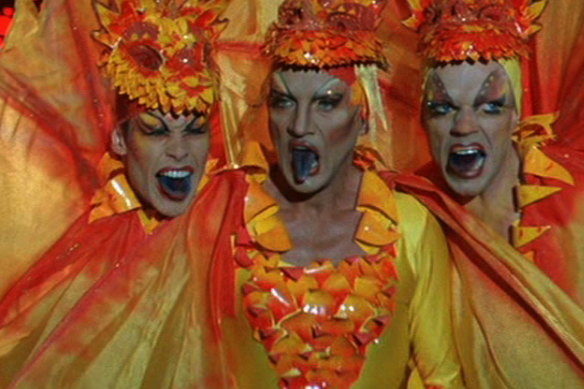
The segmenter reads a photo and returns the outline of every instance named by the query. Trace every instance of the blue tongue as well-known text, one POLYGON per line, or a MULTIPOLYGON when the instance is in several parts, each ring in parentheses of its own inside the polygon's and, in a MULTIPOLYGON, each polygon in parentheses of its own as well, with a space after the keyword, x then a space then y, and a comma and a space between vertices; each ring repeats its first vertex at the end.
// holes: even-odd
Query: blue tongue
POLYGON ((294 176, 297 183, 302 183, 310 176, 313 169, 317 161, 317 155, 314 151, 307 149, 293 149, 292 153, 294 176))
POLYGON ((173 196, 180 197, 185 197, 191 192, 192 188, 192 181, 190 175, 184 178, 173 178, 165 176, 159 176, 158 178, 160 183, 165 191, 169 194, 173 196))

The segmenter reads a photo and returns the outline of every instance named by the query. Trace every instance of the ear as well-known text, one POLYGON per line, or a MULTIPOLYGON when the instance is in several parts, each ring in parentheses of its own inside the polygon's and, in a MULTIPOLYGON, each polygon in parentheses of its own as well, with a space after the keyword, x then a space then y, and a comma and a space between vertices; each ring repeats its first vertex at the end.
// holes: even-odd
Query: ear
POLYGON ((116 129, 112 132, 111 139, 111 148, 113 152, 119 156, 125 156, 127 153, 127 146, 123 131, 120 127, 116 127, 116 129))

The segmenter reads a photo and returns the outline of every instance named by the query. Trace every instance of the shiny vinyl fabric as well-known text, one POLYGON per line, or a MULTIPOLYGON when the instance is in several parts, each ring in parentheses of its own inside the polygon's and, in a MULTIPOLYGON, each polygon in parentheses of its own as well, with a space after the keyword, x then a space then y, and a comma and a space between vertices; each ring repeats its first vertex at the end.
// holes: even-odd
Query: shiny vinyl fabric
POLYGON ((583 234, 584 228, 584 155, 581 150, 571 148, 561 142, 554 142, 542 147, 542 152, 547 156, 561 165, 570 173, 574 181, 573 186, 557 179, 535 174, 526 174, 526 184, 553 188, 558 191, 522 208, 522 225, 543 227, 545 232, 533 240, 518 248, 526 255, 572 298, 582 307, 584 307, 584 246, 580 238, 583 234))
MULTIPOLYGON (((471 388, 517 388, 580 387, 584 379, 584 316, 582 310, 544 274, 517 251, 427 181, 415 176, 380 173, 389 188, 410 194, 417 200, 408 199, 407 203, 412 201, 420 212, 427 212, 418 201, 430 210, 444 228, 451 253, 451 279, 438 280, 444 287, 452 281, 452 295, 449 304, 455 346, 465 386, 471 388)), ((248 388, 257 386, 276 387, 278 377, 262 344, 253 338, 254 331, 246 319, 246 309, 242 302, 243 289, 239 286, 249 278, 249 272, 243 269, 237 270, 237 260, 229 248, 213 258, 212 289, 223 293, 211 293, 214 322, 218 323, 216 332, 226 370, 227 387, 248 388), (238 281, 234 286, 234 276, 238 281)), ((443 350, 446 332, 442 332, 434 345, 425 344, 430 354, 419 353, 422 369, 415 369, 415 363, 404 368, 408 353, 402 354, 398 345, 417 328, 433 323, 440 311, 429 308, 430 316, 404 334, 394 338, 386 351, 380 352, 387 339, 413 323, 401 317, 398 308, 395 319, 396 327, 387 329, 379 344, 372 345, 367 355, 365 366, 354 387, 369 387, 373 386, 406 387, 416 388, 424 386, 424 356, 443 350), (379 371, 392 373, 386 375, 379 371)), ((403 221, 413 236, 424 225, 407 218, 405 212, 403 221)), ((277 247, 284 235, 266 233, 267 238, 261 240, 277 247)), ((241 177, 235 180, 241 188, 238 192, 245 190, 249 183, 241 177)), ((399 268, 404 275, 403 281, 408 280, 410 269, 399 268)), ((407 282, 402 286, 406 291, 413 285, 407 282)), ((436 248, 417 242, 431 251, 436 248)), ((424 239, 435 239, 434 233, 424 239)), ((242 219, 235 217, 232 222, 236 223, 242 219)), ((413 346, 415 340, 405 342, 413 346)), ((265 211, 272 208, 259 207, 265 211)), ((267 230, 258 226, 259 231, 267 230)))
POLYGON ((0 304, 1 387, 29 388, 42 387, 108 387, 117 388, 140 387, 148 388, 173 387, 224 387, 223 368, 208 316, 210 258, 218 243, 213 240, 220 236, 228 237, 229 233, 219 234, 223 219, 215 216, 228 214, 232 190, 230 181, 218 178, 207 185, 189 214, 161 223, 149 234, 139 217, 139 210, 118 213, 89 223, 85 215, 68 231, 66 235, 15 284, 0 304))
MULTIPOLYGON (((522 62, 523 82, 523 115, 556 114, 557 119, 553 126, 554 140, 548 139, 540 149, 545 154, 540 162, 549 158, 565 168, 574 179, 572 185, 549 176, 553 163, 540 163, 538 168, 524 172, 522 184, 544 186, 532 190, 529 204, 522 207, 521 226, 529 228, 517 248, 525 257, 512 253, 508 245, 460 208, 450 201, 437 208, 435 201, 421 201, 440 215, 445 204, 452 212, 452 218, 438 218, 448 225, 447 232, 458 222, 471 240, 483 241, 485 250, 501 255, 502 273, 493 270, 494 263, 483 262, 477 254, 465 255, 458 239, 451 241, 456 266, 454 303, 458 304, 455 321, 462 325, 460 350, 465 354, 463 361, 474 361, 484 369, 467 369, 467 383, 472 387, 582 387, 582 379, 560 369, 575 361, 571 356, 556 370, 545 360, 559 350, 548 343, 550 339, 560 339, 550 333, 549 323, 572 326, 572 330, 562 329, 557 333, 564 335, 571 334, 569 342, 581 349, 582 297, 582 267, 580 238, 582 229, 582 171, 581 160, 583 59, 582 53, 582 29, 584 25, 584 3, 567 0, 549 1, 538 23, 543 27, 531 39, 532 54, 522 62), (499 281, 506 272, 518 281, 511 290, 499 281), (491 369, 485 361, 492 358, 495 363, 491 369), (540 366, 531 373, 526 373, 529 366, 540 366), (500 287, 510 295, 495 293, 500 287), (546 313, 538 309, 546 306, 552 310, 546 313), (515 293, 528 297, 527 303, 515 293), (529 362, 518 365, 520 359, 529 362), (470 262, 458 261, 466 257, 470 262)), ((420 140, 428 138, 421 127, 421 87, 424 81, 423 60, 409 49, 417 44, 416 33, 401 28, 400 23, 409 16, 408 7, 401 1, 395 1, 393 13, 388 13, 384 33, 387 38, 389 55, 394 65, 392 83, 387 90, 387 106, 395 123, 406 122, 403 131, 395 132, 395 144, 416 145, 405 149, 417 151, 396 159, 398 169, 409 171, 430 161, 431 157, 425 144, 419 145, 420 140)), ((422 173, 440 186, 440 172, 423 168, 422 173)), ((397 157, 404 151, 397 149, 397 157)))
MULTIPOLYGON (((162 226, 157 234, 145 237, 138 227, 133 231, 141 245, 130 250, 130 241, 115 236, 124 218, 133 219, 132 214, 112 216, 105 233, 115 235, 91 254, 72 258, 80 266, 74 280, 56 264, 38 280, 53 280, 60 300, 43 299, 44 288, 29 296, 41 320, 25 324, 14 322, 21 336, 29 330, 31 342, 22 345, 25 355, 13 354, 7 367, 20 387, 157 387, 237 388, 274 387, 277 380, 262 345, 254 341, 241 311, 239 290, 236 285, 231 236, 242 223, 240 204, 247 185, 242 172, 216 174, 189 215, 162 226), (226 316, 217 302, 225 298, 239 308, 226 316), (53 274, 72 282, 67 290, 53 274), (53 304, 61 304, 58 309, 47 309, 53 304)), ((455 344, 466 385, 473 388, 517 388, 580 387, 582 380, 584 321, 581 310, 536 268, 433 187, 412 178, 387 176, 388 186, 413 195, 443 224, 453 257, 453 304, 451 309, 455 344)), ((2 269, 12 269, 7 277, 14 279, 68 228, 100 185, 95 166, 107 147, 107 137, 99 129, 110 113, 96 114, 104 107, 84 97, 88 91, 77 85, 98 80, 91 61, 71 66, 76 72, 55 72, 59 64, 69 70, 69 54, 60 59, 63 47, 87 47, 92 43, 71 43, 65 37, 41 53, 40 74, 57 74, 65 78, 41 77, 29 79, 23 66, 28 54, 1 57, 10 65, 0 83, 2 96, 16 96, 6 109, 22 131, 8 137, 21 152, 5 156, 8 168, 28 168, 27 177, 35 177, 33 193, 19 175, 9 176, 2 183, 15 191, 7 193, 22 206, 8 214, 6 231, 19 231, 19 239, 3 241, 20 261, 2 257, 2 269), (28 233, 31 225, 42 227, 43 242, 33 241, 28 233), (43 80, 75 86, 70 89, 35 85, 43 80), (90 109, 73 110, 77 103, 90 101, 90 109), (20 134, 34 141, 18 143, 20 134), (78 141, 84 146, 72 148, 78 141), (53 157, 58 162, 46 164, 53 157)), ((264 72, 254 61, 259 51, 256 27, 264 28, 275 14, 272 3, 252 2, 234 2, 232 20, 245 20, 244 14, 258 15, 255 23, 237 23, 232 37, 223 44, 224 66, 238 74, 224 91, 236 109, 224 112, 223 120, 234 132, 241 128, 242 116, 249 106, 257 110, 264 72), (251 73, 251 85, 242 82, 251 73), (250 39, 237 41, 239 34, 250 39)), ((395 328, 384 335, 381 343, 373 346, 357 387, 404 386, 410 345, 405 338, 406 314, 403 310, 395 328)), ((48 2, 39 24, 30 12, 13 37, 41 39, 43 29, 53 28, 65 35, 77 36, 60 17, 73 14, 76 28, 94 24, 89 2, 56 0, 48 2)), ((419 101, 411 99, 415 77, 421 76, 412 72, 413 78, 399 78, 387 95, 400 98, 390 109, 405 108, 409 124, 419 101)), ((408 143, 400 143, 407 130, 394 123, 396 142, 405 158, 424 159, 418 136, 408 143)), ((432 239, 443 241, 432 218, 418 203, 407 196, 403 210, 411 208, 425 220, 432 239)), ((70 237, 81 236, 93 247, 91 228, 72 228, 70 237)), ((435 315, 431 307, 420 318, 422 327, 434 323, 435 315)), ((412 218, 404 221, 409 231, 418 232, 426 227, 412 218)), ((394 57, 413 57, 412 45, 394 52, 394 57)), ((445 352, 441 335, 431 353, 445 352)), ((431 248, 423 243, 419 249, 444 250, 442 242, 431 248)), ((130 229, 140 226, 137 219, 123 225, 130 229)), ((412 271, 407 261, 402 262, 404 276, 412 271)), ((396 61, 394 77, 401 66, 412 67, 396 61)), ((17 317, 21 306, 9 304, 17 317)), ((413 233, 412 242, 421 243, 413 233)), ((21 7, 31 3, 21 0, 21 7)))
MULTIPOLYGON (((230 199, 229 181, 212 181, 190 215, 168 222, 153 230, 145 229, 139 210, 116 213, 96 221, 88 220, 90 198, 105 184, 99 170, 99 162, 109 146, 109 137, 114 125, 113 112, 114 96, 97 69, 98 47, 90 35, 97 27, 91 1, 46 0, 39 14, 31 0, 18 0, 18 19, 0 59, 0 93, 2 97, 2 137, 7 147, 2 156, 2 187, 6 209, 2 228, 7 232, 2 238, 0 292, 10 290, 3 300, 1 333, 2 361, 0 386, 33 387, 222 387, 220 375, 212 373, 224 367, 214 360, 213 343, 205 336, 210 328, 203 310, 208 309, 207 267, 230 199)), ((256 8, 251 1, 233 2, 229 11, 236 15, 255 15, 256 8)), ((223 152, 222 136, 218 133, 212 140, 218 155, 223 152)), ((225 56, 239 52, 226 44, 225 56)), ((228 84, 223 93, 231 93, 228 84)), ((253 37, 253 29, 246 32, 253 37)), ((267 23, 258 23, 259 29, 267 23)))
MULTIPOLYGON (((292 247, 275 201, 252 175, 239 183, 247 189, 245 210, 246 224, 238 234, 235 255, 215 259, 228 261, 227 266, 235 267, 235 286, 228 280, 221 285, 235 295, 234 312, 214 318, 220 323, 221 353, 228 368, 230 387, 239 388, 270 387, 299 387, 325 382, 337 388, 406 388, 412 368, 417 368, 426 387, 447 388, 463 387, 460 364, 453 344, 450 310, 450 285, 449 254, 443 235, 434 218, 411 196, 393 192, 373 170, 364 173, 358 208, 364 215, 355 238, 367 253, 381 258, 386 243, 395 241, 395 279, 385 278, 381 289, 395 291, 390 295, 378 295, 375 288, 365 286, 367 282, 374 282, 372 276, 357 276, 357 268, 368 269, 363 271, 378 274, 374 267, 365 263, 367 256, 360 259, 350 258, 318 275, 318 268, 327 266, 317 261, 307 268, 292 267, 283 262, 282 255, 292 247), (373 335, 374 318, 367 319, 375 309, 387 312, 386 327, 379 338, 372 339, 361 355, 345 348, 336 355, 334 350, 358 336, 373 335), (379 209, 391 210, 391 219, 395 219, 397 234, 385 234, 386 224, 378 220, 390 217, 379 209), (327 335, 336 326, 351 327, 355 323, 357 333, 343 337, 344 330, 327 335), (275 276, 276 268, 298 272, 286 281, 275 276), (327 308, 328 296, 338 295, 340 300, 327 308), (389 311, 371 301, 386 301, 390 300, 389 311), (333 353, 322 360, 317 356, 326 349, 333 353), (363 300, 364 295, 379 296, 380 300, 363 300), (351 286, 340 281, 345 277, 353 279, 351 286), (265 294, 261 294, 262 285, 272 285, 265 294), (292 366, 297 366, 303 373, 292 373, 292 366), (324 334, 310 336, 318 327, 324 334), (284 296, 269 302, 269 295, 284 296), (349 312, 347 318, 341 320, 341 311, 349 312), (299 293, 298 299, 284 297, 299 293), (314 275, 322 285, 316 288, 314 275), (305 294, 297 292, 309 287, 305 294)), ((214 273, 216 280, 221 275, 214 273)))
POLYGON ((457 347, 462 363, 466 386, 473 388, 540 388, 555 387, 578 388, 584 381, 584 343, 582 337, 584 326, 584 311, 539 269, 489 228, 436 188, 432 183, 412 175, 404 175, 393 179, 397 189, 412 194, 434 213, 445 229, 452 254, 453 270, 453 290, 452 311, 457 347))

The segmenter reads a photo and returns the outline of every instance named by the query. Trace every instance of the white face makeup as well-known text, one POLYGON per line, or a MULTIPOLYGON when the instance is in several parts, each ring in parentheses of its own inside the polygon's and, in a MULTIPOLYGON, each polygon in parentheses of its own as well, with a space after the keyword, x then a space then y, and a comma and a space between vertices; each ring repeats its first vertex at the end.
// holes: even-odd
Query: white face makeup
POLYGON ((518 123, 518 116, 511 84, 506 71, 499 63, 492 61, 487 63, 469 63, 451 64, 430 69, 426 83, 423 115, 424 125, 429 134, 434 159, 439 165, 446 181, 452 190, 463 197, 473 197, 479 195, 492 184, 516 152, 513 147, 511 136, 518 123))
POLYGON ((158 111, 150 111, 138 115, 130 119, 127 131, 116 130, 113 137, 113 150, 124 159, 130 184, 141 199, 164 216, 175 217, 185 212, 193 202, 200 179, 203 175, 210 145, 210 138, 207 117, 200 115, 184 115, 174 116, 170 114, 164 115, 158 111))
POLYGON ((291 188, 300 193, 315 193, 328 186, 336 176, 344 162, 352 158, 353 152, 360 134, 365 131, 365 124, 360 114, 360 107, 352 103, 352 88, 344 81, 324 71, 303 71, 286 70, 274 72, 270 100, 270 115, 272 136, 277 150, 280 169, 291 188))

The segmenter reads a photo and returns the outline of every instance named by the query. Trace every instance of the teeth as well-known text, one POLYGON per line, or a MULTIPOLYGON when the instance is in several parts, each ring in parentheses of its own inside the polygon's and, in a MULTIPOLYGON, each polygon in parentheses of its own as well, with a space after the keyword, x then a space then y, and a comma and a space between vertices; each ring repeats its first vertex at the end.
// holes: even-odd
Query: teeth
POLYGON ((180 179, 185 178, 191 175, 191 173, 187 171, 183 170, 170 170, 162 173, 159 175, 163 176, 176 179, 180 179))
POLYGON ((455 154, 460 155, 471 155, 479 153, 479 150, 475 149, 466 149, 464 150, 460 150, 455 152, 455 154))

